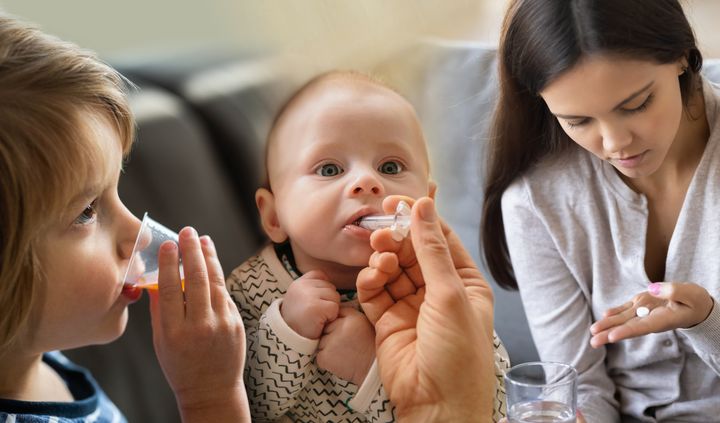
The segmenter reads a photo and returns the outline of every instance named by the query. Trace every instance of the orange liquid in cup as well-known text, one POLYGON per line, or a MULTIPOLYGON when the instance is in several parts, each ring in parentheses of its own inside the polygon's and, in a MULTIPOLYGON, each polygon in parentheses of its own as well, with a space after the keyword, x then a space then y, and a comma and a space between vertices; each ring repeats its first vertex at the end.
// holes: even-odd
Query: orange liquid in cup
MULTIPOLYGON (((134 287, 148 290, 157 291, 158 289, 158 282, 156 281, 149 282, 145 281, 141 278, 141 279, 134 287)), ((184 279, 181 279, 181 285, 183 292, 184 290, 184 279)))

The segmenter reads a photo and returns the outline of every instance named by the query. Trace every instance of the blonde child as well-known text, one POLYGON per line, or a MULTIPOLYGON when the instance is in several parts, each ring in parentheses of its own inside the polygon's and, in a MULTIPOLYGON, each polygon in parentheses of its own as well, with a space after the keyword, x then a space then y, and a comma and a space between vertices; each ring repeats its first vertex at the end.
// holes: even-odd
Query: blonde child
POLYGON ((389 402, 381 385, 375 360, 375 329, 359 308, 355 294, 356 279, 372 253, 369 231, 356 224, 363 217, 382 213, 382 201, 387 195, 400 194, 414 198, 434 195, 435 187, 429 178, 429 162, 422 130, 412 106, 398 93, 367 76, 351 72, 330 72, 312 80, 295 93, 279 113, 269 134, 266 159, 268 186, 257 191, 256 200, 264 229, 273 243, 235 270, 228 279, 228 288, 242 313, 248 337, 246 380, 253 419, 259 421, 394 421, 394 407, 389 402))
MULTIPOLYGON (((126 420, 85 370, 74 365, 56 350, 111 342, 123 333, 127 319, 127 306, 139 298, 141 292, 123 288, 122 279, 140 223, 118 199, 117 186, 123 158, 131 148, 134 123, 123 92, 121 76, 90 54, 6 16, 0 18, 0 421, 17 422, 121 422, 126 420)), ((242 377, 244 337, 241 321, 224 289, 223 275, 212 243, 208 237, 199 238, 191 227, 180 232, 180 243, 187 278, 184 300, 178 274, 178 246, 169 242, 161 247, 160 295, 152 297, 153 327, 158 358, 175 393, 183 421, 249 421, 242 377), (242 359, 228 363, 225 359, 229 353, 239 355, 242 359)))

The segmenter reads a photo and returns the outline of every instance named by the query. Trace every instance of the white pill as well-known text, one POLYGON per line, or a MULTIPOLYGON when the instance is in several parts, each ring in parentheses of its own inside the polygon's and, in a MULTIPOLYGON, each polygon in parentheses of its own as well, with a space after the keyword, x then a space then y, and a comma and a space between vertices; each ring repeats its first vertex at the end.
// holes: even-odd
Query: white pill
POLYGON ((636 309, 636 315, 641 318, 646 316, 648 315, 650 311, 647 307, 641 306, 636 309))

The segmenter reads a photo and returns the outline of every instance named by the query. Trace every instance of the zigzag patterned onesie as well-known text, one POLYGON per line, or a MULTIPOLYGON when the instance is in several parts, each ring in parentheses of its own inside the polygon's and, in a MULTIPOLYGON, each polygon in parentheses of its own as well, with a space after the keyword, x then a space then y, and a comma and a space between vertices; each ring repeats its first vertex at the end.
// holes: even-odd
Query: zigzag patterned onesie
MULTIPOLYGON (((227 287, 238 307, 244 321, 248 346, 245 374, 245 383, 248 394, 253 422, 271 421, 288 422, 395 422, 394 409, 381 385, 376 363, 373 364, 363 384, 359 387, 317 367, 313 359, 319 341, 305 338, 293 331, 281 317, 280 306, 283 297, 293 280, 292 267, 284 256, 285 265, 279 258, 274 246, 268 245, 232 272, 227 281, 227 287)), ((504 390, 502 386, 502 370, 508 367, 509 361, 500 340, 496 336, 496 370, 499 382, 497 388, 495 404, 495 421, 504 415, 504 390)), ((341 300, 353 302, 357 309, 357 301, 343 295, 341 300)))

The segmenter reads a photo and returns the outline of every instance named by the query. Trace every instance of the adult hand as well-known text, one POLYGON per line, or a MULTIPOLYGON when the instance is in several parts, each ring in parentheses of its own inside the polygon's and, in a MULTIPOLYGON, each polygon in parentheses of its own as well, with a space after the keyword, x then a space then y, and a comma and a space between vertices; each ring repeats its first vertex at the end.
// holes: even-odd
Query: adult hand
POLYGON ((625 339, 681 328, 689 328, 698 324, 705 320, 713 309, 714 301, 705 288, 693 283, 667 282, 649 284, 647 291, 636 295, 628 302, 620 306, 612 308, 606 311, 602 319, 594 323, 591 327, 591 345, 595 348, 625 339), (649 309, 649 315, 642 317, 637 317, 636 312, 639 307, 645 307, 649 309))
POLYGON ((159 288, 157 293, 150 293, 154 345, 159 362, 174 393, 184 422, 250 422, 249 409, 242 376, 245 356, 245 334, 241 317, 225 287, 224 275, 213 244, 209 237, 199 237, 193 228, 184 228, 179 235, 179 248, 182 253, 185 280, 184 287, 180 279, 178 246, 170 241, 161 244, 159 255, 159 288))
POLYGON ((335 286, 329 282, 327 277, 323 272, 315 270, 306 273, 291 283, 283 299, 280 309, 281 314, 286 323, 297 333, 305 338, 314 339, 319 339, 327 323, 334 320, 338 315, 340 304, 340 296, 335 286))
MULTIPOLYGON (((377 353, 382 382, 391 402, 395 405, 399 421, 454 421, 491 421, 495 389, 493 337, 493 302, 492 291, 455 234, 437 216, 431 198, 421 198, 412 207, 410 239, 394 242, 390 230, 375 231, 371 237, 372 254, 369 266, 361 271, 357 283, 359 299, 368 318, 375 324, 377 353)), ((412 199, 394 196, 385 199, 383 206, 387 213, 392 213, 398 201, 403 199, 412 205, 412 199)))
POLYGON ((375 333, 374 328, 365 315, 359 311, 349 306, 342 306, 336 319, 326 325, 319 343, 316 362, 319 367, 330 372, 341 379, 351 382, 358 386, 362 385, 375 358, 375 333))

